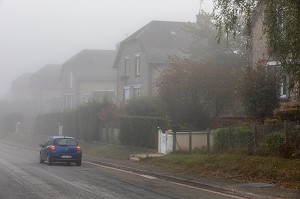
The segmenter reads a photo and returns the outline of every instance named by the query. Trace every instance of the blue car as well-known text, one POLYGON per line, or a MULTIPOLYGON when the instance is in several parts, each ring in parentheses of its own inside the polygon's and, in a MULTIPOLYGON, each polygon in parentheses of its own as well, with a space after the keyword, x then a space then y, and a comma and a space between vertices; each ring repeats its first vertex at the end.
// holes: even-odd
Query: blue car
POLYGON ((44 163, 46 161, 47 164, 50 165, 54 162, 65 162, 70 165, 73 161, 77 166, 81 166, 82 158, 82 152, 77 140, 76 139, 72 137, 60 136, 52 136, 44 143, 46 144, 40 144, 39 146, 41 147, 40 154, 40 163, 44 163))

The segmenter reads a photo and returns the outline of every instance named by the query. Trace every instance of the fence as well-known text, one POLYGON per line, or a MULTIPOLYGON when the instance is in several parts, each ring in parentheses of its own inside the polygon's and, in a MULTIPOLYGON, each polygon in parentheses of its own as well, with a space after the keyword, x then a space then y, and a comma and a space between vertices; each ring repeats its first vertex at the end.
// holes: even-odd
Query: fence
POLYGON ((195 149, 199 149, 210 150, 210 146, 214 145, 213 144, 213 132, 209 130, 202 132, 179 132, 173 133, 172 131, 168 131, 164 133, 163 134, 161 130, 159 130, 158 135, 158 153, 166 154, 172 151, 191 151, 195 149))
POLYGON ((233 126, 216 130, 215 135, 214 150, 221 152, 244 152, 260 154, 277 154, 283 152, 289 152, 287 151, 279 151, 284 150, 295 151, 299 150, 300 144, 300 125, 297 123, 289 123, 285 121, 281 123, 260 125, 253 125, 233 126), (279 148, 283 146, 288 146, 291 148, 281 149, 279 148))

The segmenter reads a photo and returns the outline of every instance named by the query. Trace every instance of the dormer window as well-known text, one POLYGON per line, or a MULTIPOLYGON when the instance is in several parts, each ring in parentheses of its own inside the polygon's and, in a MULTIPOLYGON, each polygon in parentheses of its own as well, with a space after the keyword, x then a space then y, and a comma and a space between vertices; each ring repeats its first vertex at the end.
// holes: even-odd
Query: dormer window
POLYGON ((138 54, 135 58, 135 76, 140 76, 140 57, 138 54))

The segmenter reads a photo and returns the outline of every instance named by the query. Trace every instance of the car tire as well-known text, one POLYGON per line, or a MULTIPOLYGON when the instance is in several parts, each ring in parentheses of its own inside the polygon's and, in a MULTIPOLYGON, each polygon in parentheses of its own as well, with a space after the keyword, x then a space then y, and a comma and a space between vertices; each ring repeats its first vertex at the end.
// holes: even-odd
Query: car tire
POLYGON ((80 160, 76 162, 76 166, 81 166, 81 162, 83 161, 80 160))
POLYGON ((42 157, 40 153, 39 161, 40 163, 44 163, 44 159, 43 161, 42 157))
POLYGON ((47 159, 47 165, 51 165, 52 163, 50 158, 48 154, 47 159))

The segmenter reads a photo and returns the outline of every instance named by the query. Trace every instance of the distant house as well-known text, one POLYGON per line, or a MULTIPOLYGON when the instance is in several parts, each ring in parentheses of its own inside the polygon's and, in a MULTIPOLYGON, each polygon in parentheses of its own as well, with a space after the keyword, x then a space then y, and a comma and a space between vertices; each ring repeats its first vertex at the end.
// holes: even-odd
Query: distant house
POLYGON ((182 22, 152 21, 131 35, 120 43, 114 64, 114 66, 117 70, 117 103, 124 102, 128 99, 133 97, 148 96, 152 96, 156 95, 157 89, 154 82, 164 69, 169 66, 170 63, 169 56, 175 56, 182 57, 186 56, 186 51, 190 44, 192 38, 190 34, 187 30, 187 27, 191 25, 190 23, 182 22))
MULTIPOLYGON (((278 61, 275 56, 270 55, 269 50, 267 44, 267 40, 266 36, 263 32, 263 24, 264 16, 263 9, 262 7, 258 7, 255 13, 252 17, 251 34, 250 33, 251 43, 251 48, 252 46, 251 52, 250 59, 253 66, 257 65, 257 64, 262 62, 266 64, 268 70, 277 70, 277 68, 281 65, 278 61)), ((285 101, 290 99, 289 84, 289 78, 287 75, 283 74, 281 79, 280 96, 281 100, 285 101)))
POLYGON ((30 73, 25 73, 21 75, 11 82, 11 87, 10 91, 12 99, 17 100, 28 100, 31 98, 30 85, 31 80, 32 76, 32 74, 30 73))
POLYGON ((83 50, 77 54, 66 62, 62 64, 62 68, 60 76, 60 80, 63 85, 62 89, 63 103, 63 109, 71 109, 77 107, 80 103, 85 103, 91 100, 95 100, 102 101, 105 97, 113 99, 115 98, 116 86, 116 69, 112 68, 115 57, 115 50, 83 50))
POLYGON ((37 114, 54 112, 58 112, 62 110, 61 103, 61 90, 62 86, 59 80, 59 76, 61 69, 61 65, 53 65, 49 64, 40 69, 32 75, 30 83, 31 97, 32 110, 33 114, 37 114))

